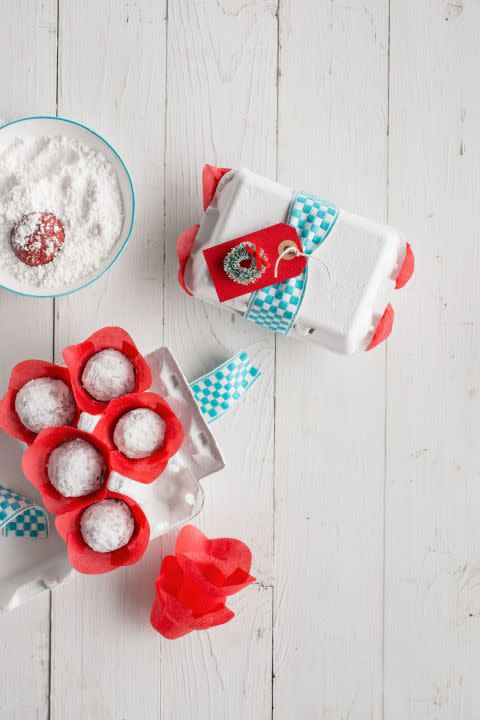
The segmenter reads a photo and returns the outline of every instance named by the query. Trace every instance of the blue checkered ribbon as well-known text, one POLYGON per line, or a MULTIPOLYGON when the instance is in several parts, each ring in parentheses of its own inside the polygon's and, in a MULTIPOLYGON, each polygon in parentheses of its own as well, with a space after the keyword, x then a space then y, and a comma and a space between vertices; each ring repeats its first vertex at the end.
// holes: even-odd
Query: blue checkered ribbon
POLYGON ((40 507, 33 501, 1 485, 0 486, 0 539, 12 536, 17 537, 40 538, 44 538, 48 537, 49 530, 48 517, 44 509, 40 507))
POLYGON ((211 423, 219 418, 234 406, 245 394, 260 376, 260 371, 252 365, 247 352, 243 351, 213 370, 191 383, 191 387, 196 401, 207 422, 211 423))
MULTIPOLYGON (((296 277, 256 291, 252 295, 245 316, 248 320, 282 335, 286 335, 292 327, 301 305, 305 292, 308 274, 308 262, 301 274, 296 277)), ((322 200, 313 195, 302 192, 296 192, 292 201, 287 221, 289 225, 295 228, 303 248, 304 253, 312 254, 328 236, 338 217, 339 211, 333 204, 322 200)))

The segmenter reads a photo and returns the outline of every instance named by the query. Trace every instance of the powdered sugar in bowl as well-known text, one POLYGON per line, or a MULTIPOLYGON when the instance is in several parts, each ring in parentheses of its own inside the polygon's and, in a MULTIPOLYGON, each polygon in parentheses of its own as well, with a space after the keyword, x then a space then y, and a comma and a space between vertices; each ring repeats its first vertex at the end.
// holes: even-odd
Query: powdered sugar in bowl
POLYGON ((71 293, 90 284, 108 270, 119 256, 129 239, 133 227, 135 203, 133 187, 127 168, 118 154, 103 138, 88 128, 73 121, 52 117, 32 117, 15 121, 0 127, 0 286, 16 293, 39 297, 53 297, 71 293))

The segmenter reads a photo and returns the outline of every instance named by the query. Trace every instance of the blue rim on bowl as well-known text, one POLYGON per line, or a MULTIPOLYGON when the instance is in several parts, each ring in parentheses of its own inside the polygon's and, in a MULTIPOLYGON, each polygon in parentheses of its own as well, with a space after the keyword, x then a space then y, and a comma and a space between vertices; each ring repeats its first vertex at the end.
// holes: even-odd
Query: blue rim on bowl
POLYGON ((124 240, 118 249, 115 256, 97 275, 86 282, 70 290, 64 292, 41 294, 34 294, 13 289, 5 285, 0 282, 0 289, 3 289, 14 294, 35 298, 52 298, 66 296, 79 291, 91 285, 108 272, 117 261, 123 252, 131 236, 134 224, 136 204, 134 188, 130 174, 122 158, 112 145, 101 135, 85 125, 76 121, 61 117, 44 115, 19 118, 10 122, 0 125, 0 132, 4 129, 13 125, 28 121, 41 120, 46 120, 57 121, 79 127, 98 138, 117 158, 124 170, 128 181, 131 194, 132 207, 131 210, 131 221, 124 240))

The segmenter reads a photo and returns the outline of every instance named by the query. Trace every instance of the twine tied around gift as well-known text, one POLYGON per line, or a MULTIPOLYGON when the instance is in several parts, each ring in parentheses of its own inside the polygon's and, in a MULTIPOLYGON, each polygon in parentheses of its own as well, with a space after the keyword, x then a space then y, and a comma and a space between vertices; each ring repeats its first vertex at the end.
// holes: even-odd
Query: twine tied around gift
MULTIPOLYGON (((282 335, 287 335, 293 327, 304 297, 308 276, 308 265, 296 276, 284 281, 278 281, 278 260, 274 277, 274 292, 272 286, 257 289, 252 293, 244 317, 248 320, 260 326, 282 335)), ((308 193, 299 191, 294 193, 287 216, 287 224, 296 230, 299 242, 295 252, 291 250, 292 240, 287 238, 278 245, 278 253, 286 261, 289 255, 292 259, 300 255, 312 256, 314 252, 328 237, 338 218, 339 212, 335 205, 308 193), (285 252, 288 243, 291 252, 285 252)))
POLYGON ((278 268, 281 261, 287 259, 292 259, 295 257, 305 257, 307 261, 314 260, 321 263, 325 268, 331 281, 331 275, 328 266, 319 258, 312 254, 308 254, 300 251, 294 243, 289 241, 286 241, 280 245, 279 250, 285 245, 284 249, 282 249, 275 264, 274 273, 275 280, 278 276, 278 268), (287 258, 287 254, 292 257, 287 258))

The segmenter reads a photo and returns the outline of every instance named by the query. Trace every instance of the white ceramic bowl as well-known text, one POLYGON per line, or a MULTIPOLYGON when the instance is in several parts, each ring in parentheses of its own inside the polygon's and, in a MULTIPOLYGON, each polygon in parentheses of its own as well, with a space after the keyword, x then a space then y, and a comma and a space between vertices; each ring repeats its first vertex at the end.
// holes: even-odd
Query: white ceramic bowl
POLYGON ((54 288, 43 288, 23 283, 0 267, 0 287, 19 294, 35 297, 53 297, 70 294, 91 284, 107 271, 118 258, 124 249, 130 237, 134 223, 135 201, 133 185, 128 171, 121 157, 107 141, 92 130, 74 121, 55 117, 41 116, 20 119, 0 127, 0 151, 16 138, 26 138, 34 136, 47 136, 62 135, 79 141, 95 151, 102 153, 111 164, 116 174, 122 198, 124 211, 124 221, 122 230, 110 254, 94 272, 67 285, 54 288))

